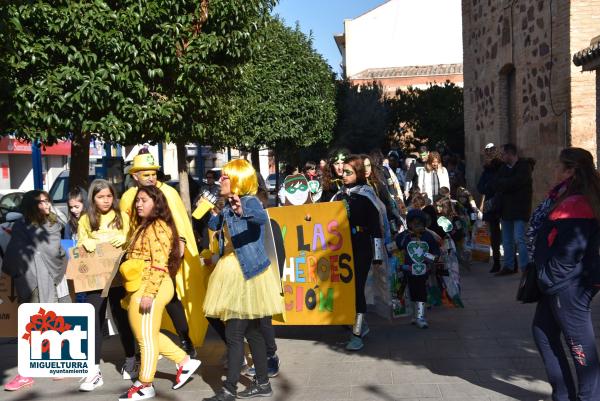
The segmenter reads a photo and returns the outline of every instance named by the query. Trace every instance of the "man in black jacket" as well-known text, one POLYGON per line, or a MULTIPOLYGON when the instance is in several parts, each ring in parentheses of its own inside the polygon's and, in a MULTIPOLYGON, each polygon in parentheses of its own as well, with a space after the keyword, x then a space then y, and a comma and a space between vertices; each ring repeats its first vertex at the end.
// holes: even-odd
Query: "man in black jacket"
MULTIPOLYGON (((483 196, 483 202, 492 200, 496 192, 496 188, 492 185, 498 173, 504 164, 500 158, 497 147, 492 143, 488 143, 484 149, 484 156, 483 171, 478 182, 477 187, 478 192, 483 196)), ((487 211, 482 205, 481 209, 484 210, 483 219, 486 222, 489 229, 493 261, 493 266, 489 273, 495 273, 499 272, 501 268, 500 261, 500 246, 502 241, 500 223, 500 215, 499 211, 487 211)))
POLYGON ((526 224, 530 218, 533 192, 532 179, 532 173, 535 162, 531 159, 518 158, 516 145, 508 143, 502 146, 502 158, 505 164, 500 169, 493 183, 494 188, 499 195, 502 232, 502 240, 504 251, 504 267, 496 275, 505 275, 518 272, 518 267, 524 270, 529 261, 525 235, 526 224), (515 266, 515 242, 517 246, 519 267, 515 266))
POLYGON ((408 169, 406 176, 405 194, 405 198, 408 198, 410 194, 409 192, 412 187, 417 185, 419 172, 425 167, 429 153, 428 149, 426 145, 421 145, 418 150, 419 152, 419 158, 412 163, 408 169))

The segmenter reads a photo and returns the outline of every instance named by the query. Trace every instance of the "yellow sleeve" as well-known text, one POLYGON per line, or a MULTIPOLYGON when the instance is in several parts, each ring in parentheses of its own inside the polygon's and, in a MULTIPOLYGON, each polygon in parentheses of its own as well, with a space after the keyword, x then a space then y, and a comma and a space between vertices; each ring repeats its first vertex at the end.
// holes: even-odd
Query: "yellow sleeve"
POLYGON ((146 234, 150 252, 150 265, 146 268, 142 278, 144 287, 144 296, 148 296, 154 298, 159 289, 163 279, 168 276, 168 262, 171 246, 172 233, 168 226, 163 221, 158 221, 146 230, 146 234))
POLYGON ((130 218, 132 217, 133 207, 133 203, 137 192, 137 188, 133 187, 127 190, 123 194, 119 203, 120 210, 130 218))
POLYGON ((128 214, 126 212, 122 211, 121 210, 122 224, 122 232, 126 237, 129 235, 130 225, 130 218, 128 214))
POLYGON ((78 238, 77 247, 81 246, 83 241, 89 238, 92 230, 91 229, 90 223, 87 214, 83 214, 80 218, 78 224, 78 233, 77 231, 78 238))

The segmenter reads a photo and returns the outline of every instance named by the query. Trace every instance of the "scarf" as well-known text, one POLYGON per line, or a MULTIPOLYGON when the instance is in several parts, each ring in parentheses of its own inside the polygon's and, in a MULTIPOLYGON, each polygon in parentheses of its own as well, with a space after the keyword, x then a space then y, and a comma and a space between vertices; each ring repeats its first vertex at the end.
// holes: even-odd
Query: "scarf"
POLYGON ((572 179, 570 178, 552 188, 545 199, 539 204, 533 212, 529 222, 529 226, 526 232, 527 246, 529 253, 529 258, 532 262, 535 249, 535 243, 540 228, 551 212, 556 204, 557 199, 566 191, 572 179))
POLYGON ((384 205, 378 197, 372 187, 368 185, 357 185, 350 188, 342 187, 332 200, 333 202, 344 192, 348 194, 356 193, 369 199, 378 211, 379 213, 379 221, 384 237, 384 243, 388 244, 392 242, 390 228, 386 209, 384 205))
POLYGON ((433 170, 431 175, 432 181, 432 198, 436 195, 440 194, 439 193, 440 187, 440 183, 439 178, 437 172, 437 170, 433 170))

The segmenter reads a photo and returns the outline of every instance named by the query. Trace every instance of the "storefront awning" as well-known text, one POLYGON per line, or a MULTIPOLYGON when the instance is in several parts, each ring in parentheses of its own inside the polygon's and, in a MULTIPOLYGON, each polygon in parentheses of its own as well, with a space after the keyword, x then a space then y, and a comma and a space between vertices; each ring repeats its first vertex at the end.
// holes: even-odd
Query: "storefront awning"
MULTIPOLYGON (((0 138, 0 154, 31 154, 31 143, 14 138, 5 136, 0 138)), ((69 156, 71 152, 71 141, 61 141, 54 145, 44 147, 42 145, 42 155, 48 156, 52 155, 59 156, 69 156)))

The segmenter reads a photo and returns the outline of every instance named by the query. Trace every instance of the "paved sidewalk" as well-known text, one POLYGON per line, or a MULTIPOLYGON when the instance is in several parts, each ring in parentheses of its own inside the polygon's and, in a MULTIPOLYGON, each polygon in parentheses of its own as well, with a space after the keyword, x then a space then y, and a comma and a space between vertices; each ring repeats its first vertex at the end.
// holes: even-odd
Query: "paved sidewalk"
MULTIPOLYGON (((358 353, 348 353, 342 348, 350 332, 340 327, 284 327, 277 330, 279 354, 282 363, 280 376, 272 380, 274 396, 265 400, 291 401, 378 400, 386 401, 447 400, 506 400, 533 401, 549 399, 550 389, 529 329, 534 306, 518 304, 514 299, 518 276, 496 277, 488 275, 486 265, 474 265, 472 271, 463 273, 463 297, 465 309, 436 308, 428 313, 430 329, 421 331, 409 324, 408 317, 388 322, 369 315, 371 330, 364 349, 358 353)), ((127 389, 129 383, 120 379, 117 369, 123 361, 118 338, 107 339, 102 368, 106 384, 92 393, 79 393, 77 379, 57 381, 38 379, 33 387, 13 393, 0 392, 0 401, 64 400, 115 401, 120 393, 127 389)), ((223 370, 219 363, 225 347, 211 332, 199 354, 203 363, 200 374, 178 391, 170 390, 175 372, 174 366, 165 359, 161 359, 155 383, 158 400, 199 400, 213 394, 213 390, 219 387, 223 370)), ((0 372, 3 384, 16 373, 16 345, 0 344, 0 372)))

